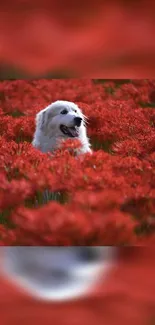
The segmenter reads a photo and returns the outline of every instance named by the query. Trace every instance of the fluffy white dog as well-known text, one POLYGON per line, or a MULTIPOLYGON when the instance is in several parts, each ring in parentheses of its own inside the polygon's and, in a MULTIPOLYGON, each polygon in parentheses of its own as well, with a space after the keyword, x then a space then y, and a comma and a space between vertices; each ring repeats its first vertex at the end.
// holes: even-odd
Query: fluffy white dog
POLYGON ((67 138, 74 139, 79 139, 81 143, 81 147, 77 153, 78 154, 90 152, 91 154, 90 144, 89 140, 87 136, 86 127, 86 117, 82 113, 81 109, 74 103, 68 101, 58 100, 39 112, 36 117, 36 128, 32 145, 37 148, 44 152, 52 151, 58 148, 61 144, 62 140, 69 139, 67 138))
POLYGON ((22 288, 29 294, 41 299, 61 302, 65 300, 75 299, 80 296, 87 295, 98 282, 101 276, 107 276, 114 262, 115 256, 115 252, 113 247, 6 247, 0 251, 3 254, 0 273, 13 281, 22 288))

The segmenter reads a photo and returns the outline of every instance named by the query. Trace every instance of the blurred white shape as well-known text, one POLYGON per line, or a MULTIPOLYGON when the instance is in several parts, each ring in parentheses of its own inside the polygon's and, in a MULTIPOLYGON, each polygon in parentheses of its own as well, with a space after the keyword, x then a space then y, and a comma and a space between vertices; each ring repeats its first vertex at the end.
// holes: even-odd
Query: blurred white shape
POLYGON ((116 249, 113 247, 8 247, 2 248, 3 254, 3 262, 1 266, 2 273, 29 294, 39 299, 55 301, 61 301, 79 298, 80 296, 87 295, 98 284, 100 280, 107 276, 116 259, 116 249))

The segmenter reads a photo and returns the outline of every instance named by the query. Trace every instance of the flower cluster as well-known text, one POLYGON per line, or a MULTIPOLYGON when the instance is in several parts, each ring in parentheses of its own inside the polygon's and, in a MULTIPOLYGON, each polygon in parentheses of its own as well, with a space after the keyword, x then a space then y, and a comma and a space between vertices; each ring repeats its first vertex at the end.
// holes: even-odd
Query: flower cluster
POLYGON ((97 80, 75 79, 47 80, 43 79, 27 81, 21 80, 0 82, 0 204, 0 245, 141 245, 154 242, 155 232, 155 107, 154 98, 155 80, 130 80, 122 82, 118 80, 97 80), (87 154, 75 158, 73 149, 80 144, 67 140, 62 148, 53 153, 45 154, 34 148, 31 144, 35 127, 35 114, 57 98, 76 102, 88 118, 88 134, 90 138, 93 150, 93 155, 87 154))

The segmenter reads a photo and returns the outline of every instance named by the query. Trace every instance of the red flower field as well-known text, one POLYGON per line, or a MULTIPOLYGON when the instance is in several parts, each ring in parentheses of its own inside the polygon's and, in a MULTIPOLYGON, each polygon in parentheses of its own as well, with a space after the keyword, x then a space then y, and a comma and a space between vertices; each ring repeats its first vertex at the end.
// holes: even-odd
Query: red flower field
POLYGON ((54 75, 56 76, 105 78, 142 78, 153 78, 155 74, 155 64, 154 60, 155 52, 155 44, 154 40, 155 28, 155 2, 146 0, 136 1, 115 0, 109 1, 100 0, 96 1, 87 0, 83 1, 79 0, 59 0, 55 1, 51 0, 31 0, 21 1, 17 0, 11 1, 6 0, 0 2, 0 74, 3 79, 12 76, 16 78, 20 74, 24 78, 54 75))
POLYGON ((43 79, 27 81, 21 80, 0 81, 0 174, 1 178, 0 187, 0 245, 141 245, 155 242, 155 80, 113 80, 59 79, 47 80, 43 79), (88 118, 88 132, 94 152, 92 156, 88 154, 82 159, 76 159, 72 153, 67 150, 68 146, 74 147, 79 144, 67 141, 63 148, 52 154, 44 154, 33 148, 31 143, 35 127, 35 116, 38 111, 57 99, 69 100, 78 104, 88 118))

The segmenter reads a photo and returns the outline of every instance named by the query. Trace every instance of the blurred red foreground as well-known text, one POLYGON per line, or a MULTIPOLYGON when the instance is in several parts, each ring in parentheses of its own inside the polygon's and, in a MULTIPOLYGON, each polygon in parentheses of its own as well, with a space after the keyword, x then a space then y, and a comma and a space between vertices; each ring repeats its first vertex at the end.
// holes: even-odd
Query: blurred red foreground
POLYGON ((48 325, 54 324, 61 325, 105 325, 118 325, 122 324, 131 325, 153 325, 155 321, 155 279, 154 275, 155 265, 155 253, 153 248, 125 248, 118 260, 118 264, 111 272, 105 283, 100 283, 100 287, 88 297, 74 301, 62 303, 46 303, 34 300, 26 296, 10 284, 4 280, 0 279, 0 288, 1 286, 0 297, 1 325, 25 325, 29 324, 48 325))

